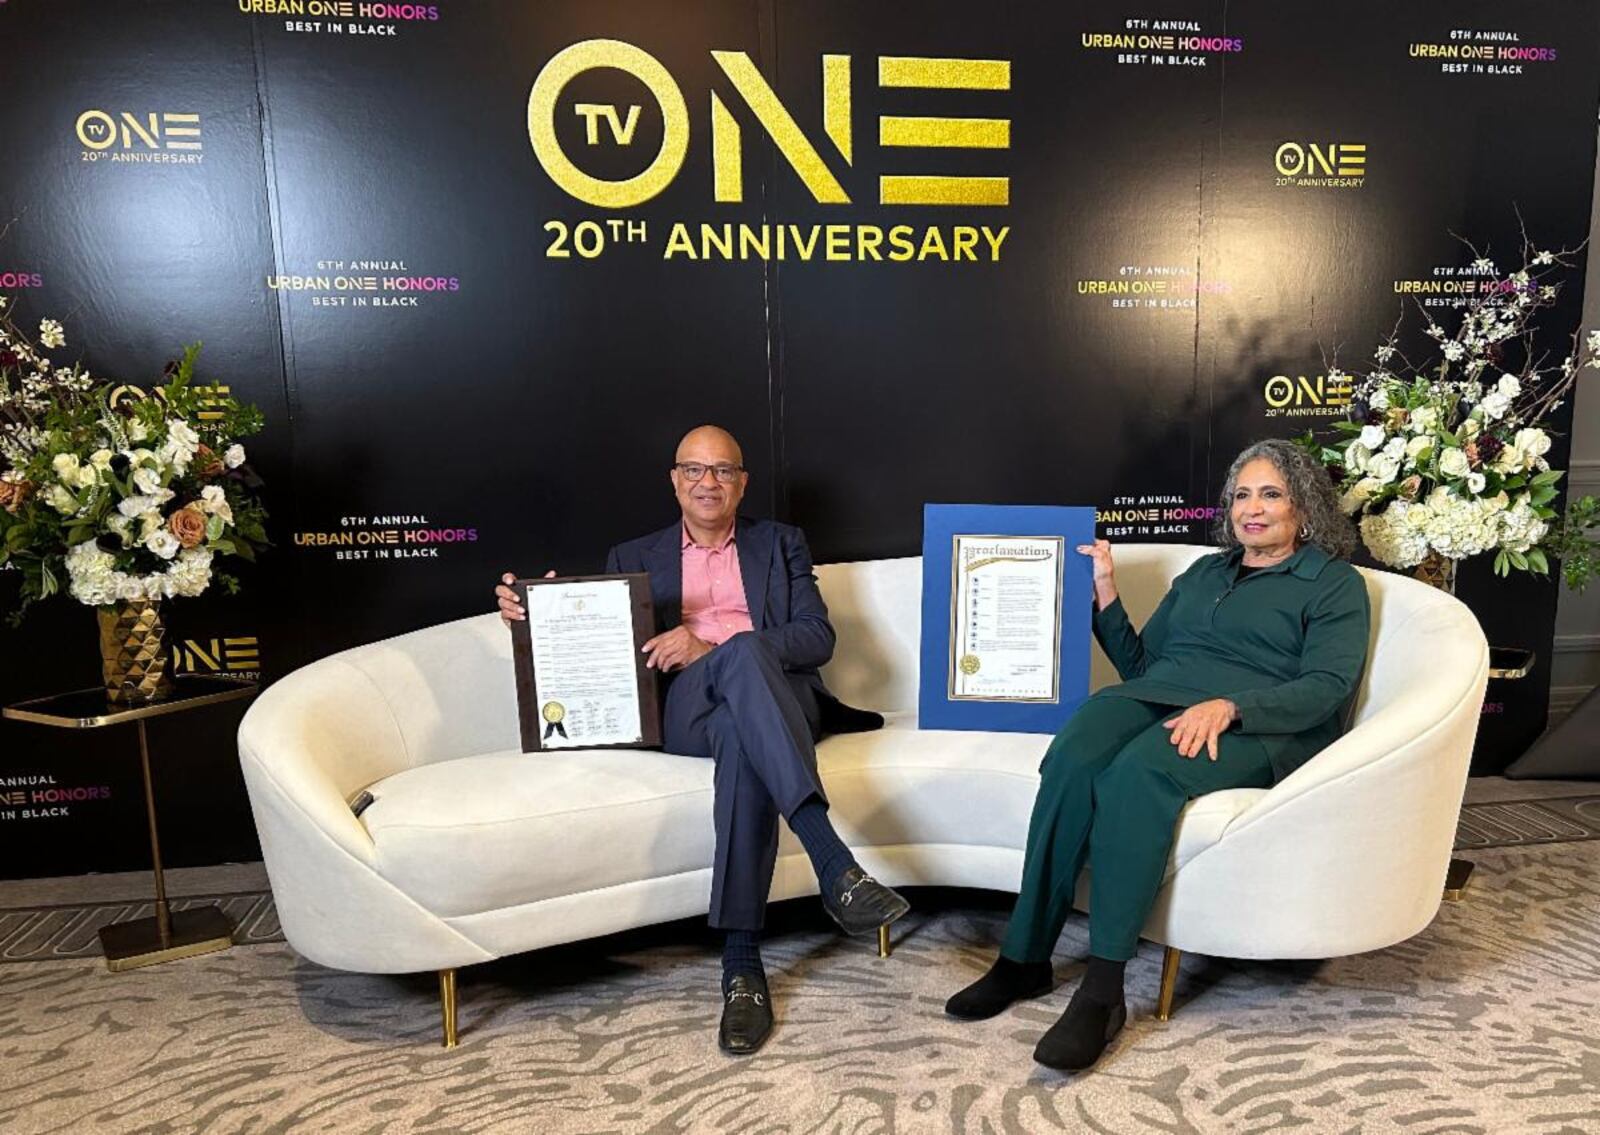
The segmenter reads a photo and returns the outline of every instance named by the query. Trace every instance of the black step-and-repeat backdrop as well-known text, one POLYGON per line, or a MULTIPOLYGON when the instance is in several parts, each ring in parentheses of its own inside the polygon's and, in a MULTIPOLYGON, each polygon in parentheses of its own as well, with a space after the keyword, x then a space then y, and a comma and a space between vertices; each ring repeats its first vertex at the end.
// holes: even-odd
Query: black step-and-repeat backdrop
MULTIPOLYGON (((488 608, 498 572, 596 569, 608 544, 666 523, 675 512, 665 474, 677 436, 702 420, 725 424, 745 442, 753 509, 803 524, 819 561, 915 554, 925 500, 1095 504, 1111 540, 1203 540, 1227 462, 1248 439, 1297 433, 1343 412, 1326 367, 1364 358, 1412 299, 1442 314, 1474 283, 1464 236, 1510 263, 1519 250, 1518 212, 1540 245, 1575 246, 1588 235, 1600 69, 1600 9, 1591 1, 1284 4, 1269 1, 864 5, 837 0, 367 2, 363 0, 0 0, 7 69, 0 109, 0 282, 27 321, 54 315, 95 372, 146 385, 183 342, 204 340, 201 377, 265 408, 270 427, 251 449, 267 485, 276 547, 244 575, 245 593, 170 604, 182 669, 276 677, 330 651, 488 608)), ((7 722, 0 730, 0 875, 24 876, 137 867, 146 857, 134 740, 128 729, 73 733, 7 722)), ((240 711, 222 707, 151 725, 166 856, 177 865, 253 857, 257 852, 232 740, 240 711)), ((1491 685, 1478 767, 1500 768, 1544 728, 1556 590, 1544 582, 1495 580, 1473 563, 1459 585, 1495 642, 1535 648, 1541 663, 1526 681, 1491 685)), ((89 611, 57 601, 1 635, 3 703, 94 684, 97 640, 89 611)), ((1577 324, 1579 273, 1551 325, 1577 324)))

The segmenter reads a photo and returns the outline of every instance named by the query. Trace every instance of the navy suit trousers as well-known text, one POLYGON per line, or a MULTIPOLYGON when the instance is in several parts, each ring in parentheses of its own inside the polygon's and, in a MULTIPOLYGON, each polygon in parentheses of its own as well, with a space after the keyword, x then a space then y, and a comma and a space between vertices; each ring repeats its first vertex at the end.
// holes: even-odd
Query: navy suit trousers
POLYGON ((779 816, 787 817, 811 796, 826 800, 817 771, 815 744, 820 735, 820 716, 813 678, 785 673, 774 649, 753 632, 734 636, 673 677, 665 699, 663 741, 668 752, 714 759, 715 854, 709 916, 710 926, 727 929, 758 930, 762 927, 775 864, 779 816))

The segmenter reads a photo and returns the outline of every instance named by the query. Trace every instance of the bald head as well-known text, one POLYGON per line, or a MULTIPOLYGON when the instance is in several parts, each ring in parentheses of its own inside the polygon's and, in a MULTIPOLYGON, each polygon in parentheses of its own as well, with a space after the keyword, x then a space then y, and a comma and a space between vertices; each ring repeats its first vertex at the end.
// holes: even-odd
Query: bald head
POLYGON ((705 424, 694 428, 685 435, 677 447, 675 460, 679 462, 694 461, 709 464, 726 463, 742 465, 742 450, 733 435, 719 426, 705 424), (711 461, 705 455, 713 451, 721 455, 711 461), (703 456, 691 456, 699 453, 703 456))
POLYGON ((713 425, 700 425, 686 434, 677 447, 671 478, 686 528, 697 543, 712 545, 725 538, 732 527, 748 481, 748 474, 743 471, 742 451, 729 431, 713 425), (691 479, 690 473, 700 474, 691 479))

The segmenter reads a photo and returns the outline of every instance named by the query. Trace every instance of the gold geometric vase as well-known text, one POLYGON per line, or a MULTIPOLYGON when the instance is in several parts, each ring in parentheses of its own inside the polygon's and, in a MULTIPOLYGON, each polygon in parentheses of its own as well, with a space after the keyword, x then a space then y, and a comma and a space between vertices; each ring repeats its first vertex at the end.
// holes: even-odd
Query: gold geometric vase
POLYGON ((97 608, 104 684, 110 703, 121 705, 136 705, 158 700, 170 694, 172 687, 160 602, 148 600, 124 601, 97 608))
POLYGON ((1442 590, 1453 595, 1455 591, 1456 575, 1458 561, 1444 557, 1437 552, 1430 550, 1426 558, 1413 569, 1414 578, 1424 583, 1442 590))

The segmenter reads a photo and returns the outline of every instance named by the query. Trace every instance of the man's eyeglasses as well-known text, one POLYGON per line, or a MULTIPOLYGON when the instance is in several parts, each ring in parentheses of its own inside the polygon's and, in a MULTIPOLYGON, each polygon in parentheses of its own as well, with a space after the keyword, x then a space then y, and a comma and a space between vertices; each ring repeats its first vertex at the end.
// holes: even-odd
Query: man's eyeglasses
POLYGON ((697 483, 705 477, 708 471, 714 474, 716 480, 724 484, 733 483, 744 470, 743 465, 725 464, 709 465, 693 462, 675 463, 674 467, 684 479, 692 483, 697 483))

